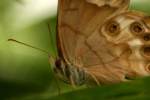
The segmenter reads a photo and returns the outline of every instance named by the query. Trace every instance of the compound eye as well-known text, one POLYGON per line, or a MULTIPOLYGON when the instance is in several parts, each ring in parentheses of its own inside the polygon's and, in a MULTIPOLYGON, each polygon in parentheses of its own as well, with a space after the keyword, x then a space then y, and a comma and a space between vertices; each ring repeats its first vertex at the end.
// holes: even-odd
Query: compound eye
POLYGON ((142 47, 142 55, 146 58, 150 59, 150 45, 146 45, 142 47))
POLYGON ((131 32, 137 35, 139 35, 143 33, 144 33, 144 28, 142 24, 138 22, 133 22, 130 27, 131 32))
POLYGON ((61 70, 62 69, 61 66, 62 66, 61 59, 58 59, 55 61, 55 65, 57 69, 61 70))
POLYGON ((106 27, 105 30, 106 31, 108 35, 113 36, 117 36, 120 32, 120 27, 119 23, 118 23, 115 21, 110 21, 112 22, 108 22, 106 27))

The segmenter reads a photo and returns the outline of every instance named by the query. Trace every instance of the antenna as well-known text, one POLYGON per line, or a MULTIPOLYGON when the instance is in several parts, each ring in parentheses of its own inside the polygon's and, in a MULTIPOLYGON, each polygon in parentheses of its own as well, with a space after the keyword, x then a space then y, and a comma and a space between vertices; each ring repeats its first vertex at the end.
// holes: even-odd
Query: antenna
POLYGON ((14 39, 11 38, 7 40, 9 41, 21 44, 22 45, 32 48, 44 53, 49 55, 50 56, 48 51, 42 49, 28 44, 14 39))
MULTIPOLYGON (((39 48, 35 46, 30 45, 26 43, 22 42, 12 38, 11 38, 9 39, 8 40, 8 41, 17 43, 31 48, 35 49, 48 55, 49 59, 49 61, 50 65, 54 64, 55 57, 52 56, 52 54, 51 56, 49 52, 43 49, 39 48)), ((54 74, 52 74, 55 80, 57 88, 58 88, 58 95, 62 94, 61 93, 61 89, 59 85, 58 81, 55 75, 53 70, 51 68, 50 71, 54 74)), ((51 36, 50 32, 51 34, 52 32, 50 25, 49 23, 48 26, 49 36, 51 36)), ((51 44, 54 44, 53 40, 51 40, 51 44)))

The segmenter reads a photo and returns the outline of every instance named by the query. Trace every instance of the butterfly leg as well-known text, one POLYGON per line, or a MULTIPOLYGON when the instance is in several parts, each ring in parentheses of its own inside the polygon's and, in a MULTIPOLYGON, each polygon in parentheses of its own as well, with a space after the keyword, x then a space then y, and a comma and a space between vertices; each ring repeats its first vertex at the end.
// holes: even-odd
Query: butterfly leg
POLYGON ((69 77, 71 85, 75 88, 76 87, 75 82, 72 75, 69 76, 71 77, 69 77))
POLYGON ((91 78, 95 81, 97 85, 101 85, 97 78, 95 77, 97 76, 92 75, 92 73, 85 72, 90 76, 91 76, 91 78))
POLYGON ((68 77, 68 82, 74 86, 78 85, 82 85, 85 81, 86 79, 86 75, 84 70, 80 68, 76 67, 73 65, 70 64, 66 66, 65 69, 65 75, 64 75, 67 79, 68 77))

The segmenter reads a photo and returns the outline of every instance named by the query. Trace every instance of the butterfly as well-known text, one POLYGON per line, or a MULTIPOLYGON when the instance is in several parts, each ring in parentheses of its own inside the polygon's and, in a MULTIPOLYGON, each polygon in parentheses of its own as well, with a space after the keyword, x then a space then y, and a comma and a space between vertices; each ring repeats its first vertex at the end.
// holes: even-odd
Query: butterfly
MULTIPOLYGON (((131 0, 58 0, 57 30, 56 39, 57 41, 58 57, 55 58, 50 56, 49 59, 50 63, 53 68, 54 73, 58 78, 66 83, 73 85, 91 84, 98 85, 109 84, 123 82, 137 78, 135 77, 149 76, 150 72, 150 17, 142 12, 136 11, 132 11, 128 9, 131 0)), ((15 40, 10 38, 9 41, 14 41, 33 48, 37 49, 46 53, 49 53, 46 51, 32 46, 15 40)))
POLYGON ((149 22, 150 18, 141 12, 133 11, 129 11, 128 8, 130 0, 59 0, 58 9, 58 24, 57 31, 58 29, 57 38, 57 44, 59 56, 55 63, 54 71, 60 79, 70 84, 78 85, 94 83, 98 85, 116 83, 120 82, 127 81, 134 78, 144 76, 148 76, 150 71, 150 65, 149 60, 150 56, 149 51, 150 53, 150 26, 149 22))

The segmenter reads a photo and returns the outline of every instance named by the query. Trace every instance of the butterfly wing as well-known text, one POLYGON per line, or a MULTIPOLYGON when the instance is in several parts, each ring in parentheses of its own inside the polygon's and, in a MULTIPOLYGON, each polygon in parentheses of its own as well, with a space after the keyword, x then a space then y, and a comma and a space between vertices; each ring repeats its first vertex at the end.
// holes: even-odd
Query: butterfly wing
POLYGON ((124 11, 127 10, 129 2, 129 0, 112 0, 108 2, 107 0, 59 0, 58 11, 58 31, 57 38, 58 42, 57 42, 59 50, 59 56, 63 57, 65 60, 70 61, 75 61, 80 58, 81 62, 85 62, 84 65, 86 66, 96 64, 100 63, 99 62, 99 60, 95 60, 98 58, 93 54, 93 52, 89 50, 89 49, 85 44, 85 40, 98 28, 96 27, 100 27, 105 20, 111 16, 124 11), (87 54, 84 53, 86 52, 87 54))
POLYGON ((150 37, 149 20, 150 18, 144 14, 140 12, 132 11, 129 11, 122 13, 113 17, 105 22, 98 32, 96 31, 86 40, 91 49, 96 52, 99 57, 100 57, 102 62, 103 62, 103 66, 99 65, 90 67, 87 69, 90 74, 94 75, 99 82, 107 84, 110 83, 114 83, 128 80, 136 77, 147 76, 150 74, 149 57, 150 47, 149 43, 150 40, 149 35, 150 37), (110 55, 112 55, 112 57, 116 57, 116 59, 109 60, 111 59, 110 55), (104 41, 102 44, 102 39, 100 39, 104 37, 104 41), (98 46, 95 45, 100 45, 98 46))
POLYGON ((129 3, 129 0, 113 0, 109 1, 105 0, 59 0, 58 11, 58 23, 57 44, 59 52, 59 57, 60 57, 65 60, 65 62, 73 63, 73 64, 78 66, 79 67, 85 68, 86 72, 91 76, 95 79, 100 79, 100 80, 113 82, 115 80, 120 81, 120 78, 123 78, 119 74, 125 73, 119 68, 115 68, 113 69, 113 66, 117 66, 126 65, 126 64, 127 63, 122 60, 120 60, 126 58, 126 54, 121 57, 120 56, 126 49, 124 45, 119 47, 111 43, 104 38, 106 37, 101 36, 98 34, 100 29, 105 21, 114 16, 122 12, 123 12, 127 11, 129 3), (117 49, 117 52, 113 52, 114 50, 112 49, 117 49), (119 73, 117 74, 113 73, 115 72, 119 73), (109 77, 113 75, 115 77, 109 77), (112 69, 115 71, 111 71, 112 69), (119 60, 118 57, 120 58, 119 60), (112 67, 111 69, 109 68, 112 67), (98 76, 99 78, 96 77, 98 76))

